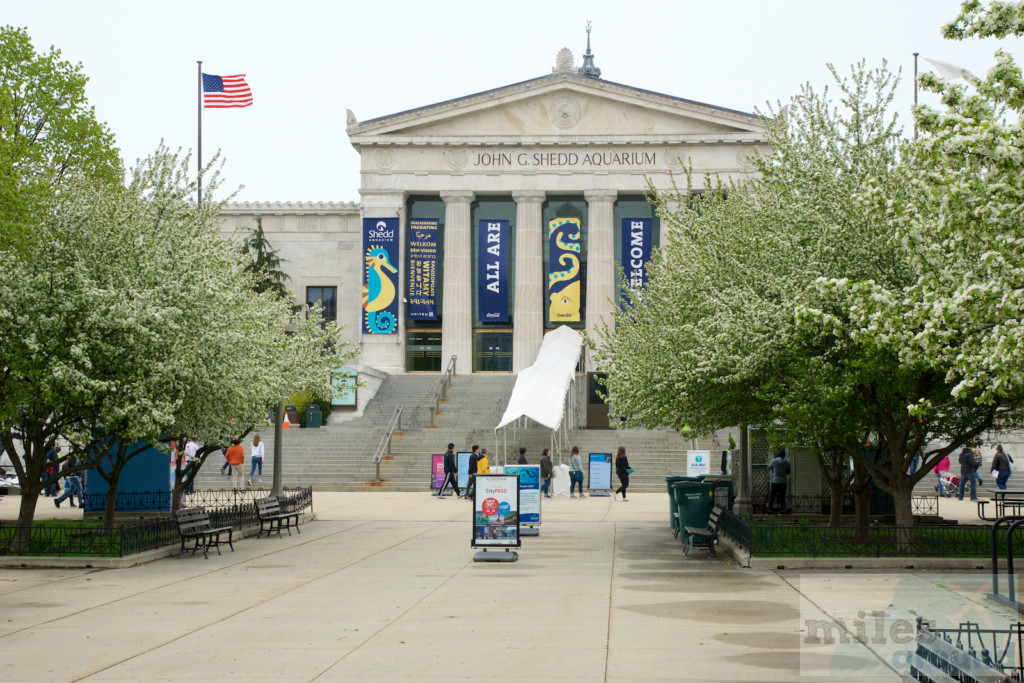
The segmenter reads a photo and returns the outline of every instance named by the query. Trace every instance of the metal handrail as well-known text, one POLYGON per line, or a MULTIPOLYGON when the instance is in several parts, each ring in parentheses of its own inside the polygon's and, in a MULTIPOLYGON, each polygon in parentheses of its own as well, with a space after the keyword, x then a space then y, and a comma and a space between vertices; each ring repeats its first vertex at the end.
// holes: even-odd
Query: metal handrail
POLYGON ((432 428, 434 425, 435 413, 440 410, 440 401, 447 398, 447 389, 452 385, 452 378, 455 373, 457 355, 453 355, 450 359, 445 372, 434 395, 433 405, 430 416, 432 428))
POLYGON ((380 463, 384 454, 385 448, 390 456, 391 452, 391 442, 394 431, 400 428, 403 405, 399 404, 396 408, 381 439, 373 459, 376 469, 376 481, 381 481, 380 472, 380 463))

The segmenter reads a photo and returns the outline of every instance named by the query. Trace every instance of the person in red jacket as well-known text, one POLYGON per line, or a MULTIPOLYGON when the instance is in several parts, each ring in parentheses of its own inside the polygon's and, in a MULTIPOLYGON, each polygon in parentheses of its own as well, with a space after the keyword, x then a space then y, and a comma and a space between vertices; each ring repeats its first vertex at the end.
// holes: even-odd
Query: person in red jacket
POLYGON ((940 496, 944 494, 944 489, 942 481, 942 474, 949 471, 951 463, 949 458, 947 455, 936 465, 933 471, 936 473, 938 482, 935 487, 940 496))
POLYGON ((227 449, 225 453, 225 458, 227 462, 232 468, 231 478, 232 482, 232 489, 237 490, 242 490, 243 478, 242 465, 244 464, 245 452, 240 440, 235 439, 227 449))

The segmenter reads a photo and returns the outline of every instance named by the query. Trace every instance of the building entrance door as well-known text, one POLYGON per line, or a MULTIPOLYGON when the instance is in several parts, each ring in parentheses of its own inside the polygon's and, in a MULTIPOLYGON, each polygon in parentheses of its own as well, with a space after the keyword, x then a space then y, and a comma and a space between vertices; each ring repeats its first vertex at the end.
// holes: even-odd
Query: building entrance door
POLYGON ((407 332, 407 372, 441 372, 441 340, 442 336, 440 330, 432 330, 412 329, 407 332))
POLYGON ((513 337, 512 330, 479 329, 474 331, 474 372, 510 373, 512 369, 512 359, 513 337))

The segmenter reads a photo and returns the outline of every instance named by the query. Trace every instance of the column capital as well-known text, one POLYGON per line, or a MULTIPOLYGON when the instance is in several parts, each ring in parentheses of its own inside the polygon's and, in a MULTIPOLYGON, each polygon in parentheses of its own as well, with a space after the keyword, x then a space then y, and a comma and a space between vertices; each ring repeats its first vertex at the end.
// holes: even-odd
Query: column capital
POLYGON ((439 194, 442 199, 447 203, 468 203, 472 202, 475 196, 474 192, 470 190, 450 190, 446 191, 441 191, 439 194))
POLYGON ((603 201, 615 201, 617 198, 618 191, 613 189, 592 189, 584 191, 584 197, 588 202, 603 201))
POLYGON ((542 203, 546 198, 546 192, 542 190, 521 190, 512 192, 512 197, 517 204, 542 203))

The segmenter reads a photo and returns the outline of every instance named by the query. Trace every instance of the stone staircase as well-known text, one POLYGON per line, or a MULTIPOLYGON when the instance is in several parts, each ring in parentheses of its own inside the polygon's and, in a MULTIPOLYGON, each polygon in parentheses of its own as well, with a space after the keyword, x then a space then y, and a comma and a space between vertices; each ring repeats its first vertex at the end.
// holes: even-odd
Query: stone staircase
MULTIPOLYGON (((550 431, 536 426, 507 432, 508 454, 501 453, 507 438, 499 434, 497 444, 494 427, 502 417, 516 377, 508 375, 457 375, 431 426, 432 399, 440 382, 439 375, 394 375, 387 377, 361 417, 319 429, 292 428, 284 431, 283 478, 285 485, 310 485, 323 490, 358 490, 425 491, 429 490, 431 454, 444 452, 448 442, 454 442, 457 450, 468 450, 473 443, 488 448, 492 465, 514 464, 520 446, 528 447, 528 462, 536 464, 543 448, 550 446, 550 431), (380 464, 381 482, 377 482, 372 458, 396 406, 403 405, 401 428, 393 437, 391 451, 380 464)), ((685 472, 687 451, 695 443, 668 429, 581 429, 570 432, 570 444, 579 446, 586 467, 586 455, 591 452, 616 452, 618 446, 625 446, 635 472, 631 479, 631 490, 664 490, 663 474, 685 472)), ((222 488, 230 482, 219 473, 220 459, 214 455, 201 472, 196 485, 209 488, 222 488)), ((267 425, 257 429, 266 444, 263 485, 272 483, 274 427, 267 425)), ((724 445, 714 436, 696 440, 696 448, 712 451, 712 470, 717 470, 718 456, 724 445)), ((251 434, 246 440, 245 476, 249 471, 248 456, 251 434)), ((556 466, 560 460, 557 453, 553 459, 556 466)), ((568 462, 568 451, 560 459, 568 462)))

